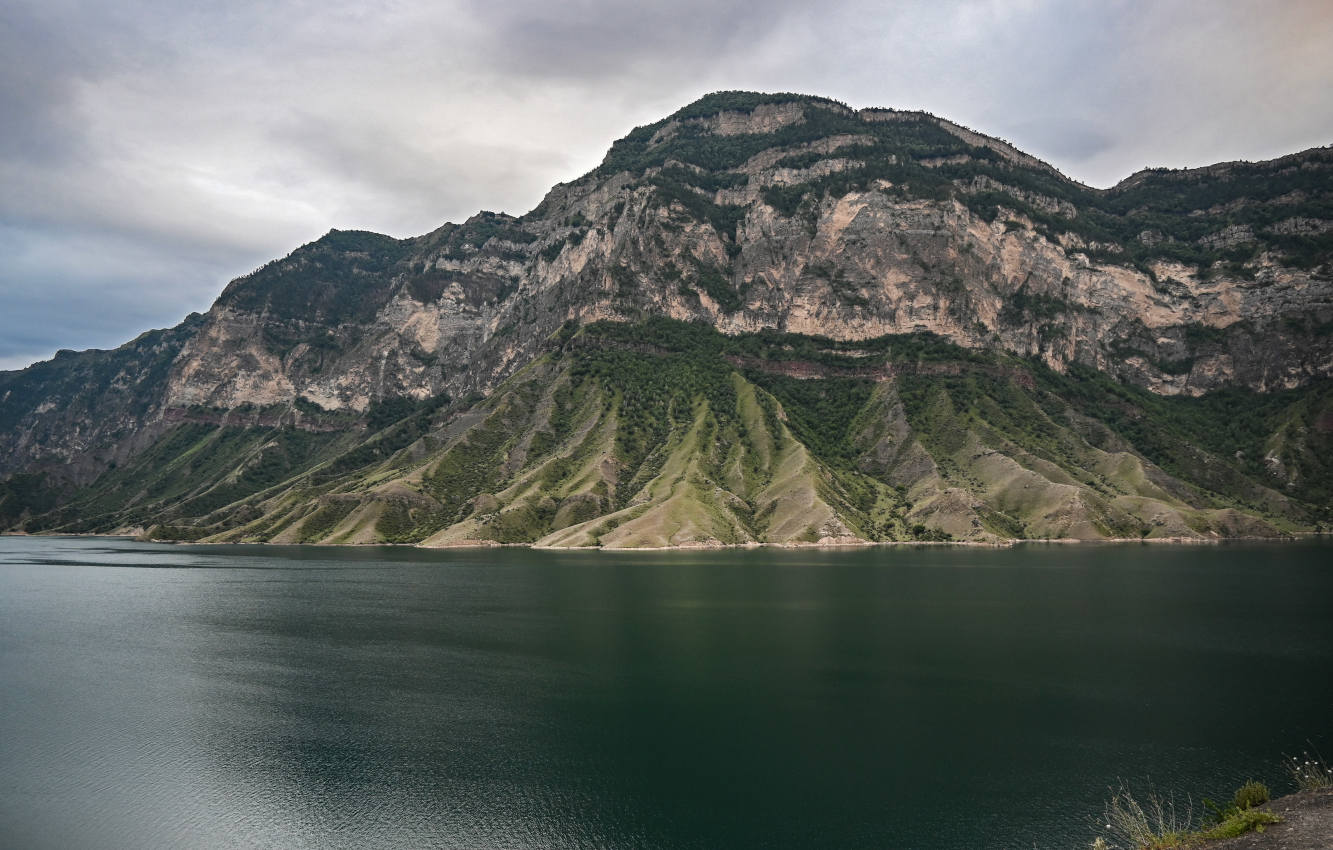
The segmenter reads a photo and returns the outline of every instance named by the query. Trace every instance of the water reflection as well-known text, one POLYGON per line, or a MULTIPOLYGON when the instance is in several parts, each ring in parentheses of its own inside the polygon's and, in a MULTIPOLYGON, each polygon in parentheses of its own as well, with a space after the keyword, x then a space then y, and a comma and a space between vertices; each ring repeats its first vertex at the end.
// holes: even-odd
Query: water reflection
POLYGON ((1280 755, 1323 735, 1333 691, 1333 582, 1328 545, 1221 547, 1040 547, 987 551, 933 547, 837 552, 568 553, 158 546, 106 541, 0 539, 0 774, 0 831, 24 846, 797 847, 813 846, 1027 847, 1081 844, 1108 783, 1122 776, 1218 796, 1280 755))

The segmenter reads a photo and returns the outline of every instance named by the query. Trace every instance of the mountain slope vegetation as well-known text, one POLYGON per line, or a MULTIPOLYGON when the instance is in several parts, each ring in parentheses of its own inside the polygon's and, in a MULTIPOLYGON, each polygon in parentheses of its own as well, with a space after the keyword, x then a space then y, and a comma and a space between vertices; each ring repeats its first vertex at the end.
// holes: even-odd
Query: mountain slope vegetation
POLYGON ((109 471, 71 503, 24 519, 28 531, 108 531, 139 527, 157 539, 326 543, 523 543, 552 546, 645 547, 724 544, 1277 535, 1327 522, 1329 435, 1318 424, 1333 415, 1331 387, 1264 395, 1245 390, 1197 398, 1164 398, 1087 370, 1063 375, 1030 360, 964 349, 928 336, 885 337, 854 344, 775 332, 729 337, 699 325, 656 319, 637 324, 604 322, 568 329, 548 340, 547 351, 475 404, 405 403, 377 409, 363 430, 325 431, 181 422, 128 465, 109 471))

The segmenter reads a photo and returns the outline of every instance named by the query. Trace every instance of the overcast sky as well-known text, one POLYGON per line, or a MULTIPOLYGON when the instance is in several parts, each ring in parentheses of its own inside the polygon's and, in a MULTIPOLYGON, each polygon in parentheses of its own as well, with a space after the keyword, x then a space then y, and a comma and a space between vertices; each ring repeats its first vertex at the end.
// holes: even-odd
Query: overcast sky
POLYGON ((1235 159, 1262 159, 1333 142, 1333 5, 1326 0, 950 0, 780 2, 691 0, 658 3, 599 0, 378 0, 199 0, 0 0, 0 368, 19 368, 60 348, 114 347, 148 328, 173 325, 191 310, 205 311, 226 282, 336 227, 410 236, 485 209, 522 214, 555 182, 572 180, 598 163, 611 141, 713 90, 746 89, 821 94, 853 105, 924 109, 1010 141, 1084 182, 1104 188, 1143 166, 1190 166, 1235 159))

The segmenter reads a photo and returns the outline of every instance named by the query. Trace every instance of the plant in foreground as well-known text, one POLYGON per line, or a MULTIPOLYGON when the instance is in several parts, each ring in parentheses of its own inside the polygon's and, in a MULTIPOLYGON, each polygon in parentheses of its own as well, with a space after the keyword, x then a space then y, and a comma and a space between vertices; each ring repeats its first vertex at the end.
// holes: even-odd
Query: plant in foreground
POLYGON ((1241 813, 1268 802, 1271 798, 1270 792, 1265 784, 1251 780, 1235 791, 1231 802, 1224 806, 1206 798, 1202 801, 1208 813, 1205 817, 1204 826, 1219 826, 1241 813))
POLYGON ((1235 811, 1213 827, 1189 836, 1204 840, 1210 840, 1235 837, 1252 831, 1263 832, 1267 825, 1280 823, 1283 819, 1266 809, 1249 808, 1235 811))
POLYGON ((1236 791, 1233 797, 1233 804, 1237 810, 1251 809, 1270 801, 1271 797, 1270 791, 1264 783, 1250 780, 1236 791))
POLYGON ((1189 847, 1201 842, 1238 836, 1252 831, 1263 832, 1267 825, 1279 823, 1282 819, 1268 810, 1257 808, 1270 800, 1268 788, 1262 783, 1250 781, 1236 791, 1230 804, 1224 807, 1210 801, 1204 801, 1210 812, 1203 827, 1194 828, 1192 807, 1187 805, 1183 813, 1177 810, 1173 797, 1164 798, 1152 791, 1142 803, 1123 785, 1114 792, 1106 807, 1101 824, 1108 836, 1098 836, 1092 845, 1093 850, 1166 850, 1189 847))
POLYGON ((1333 788, 1333 770, 1317 753, 1313 754, 1307 752, 1299 756, 1292 756, 1287 760, 1286 765, 1289 773, 1300 791, 1315 791, 1333 788))
POLYGON ((1123 784, 1118 789, 1114 789, 1103 814, 1102 824, 1110 839, 1098 838, 1104 848, 1163 848, 1177 846, 1193 825, 1192 803, 1187 800, 1183 813, 1178 810, 1173 796, 1164 798, 1152 790, 1142 803, 1135 797, 1127 786, 1123 784))

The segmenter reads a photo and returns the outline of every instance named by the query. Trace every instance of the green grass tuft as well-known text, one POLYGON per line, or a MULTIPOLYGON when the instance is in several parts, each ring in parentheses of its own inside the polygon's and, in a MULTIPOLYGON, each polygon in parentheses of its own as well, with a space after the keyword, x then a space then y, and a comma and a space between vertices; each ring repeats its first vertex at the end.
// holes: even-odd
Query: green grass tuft
POLYGON ((1234 837, 1254 831, 1263 832, 1266 826, 1282 822, 1282 818, 1267 810, 1254 808, 1246 808, 1233 813, 1220 823, 1208 829, 1193 833, 1192 837, 1196 840, 1208 841, 1234 837))

